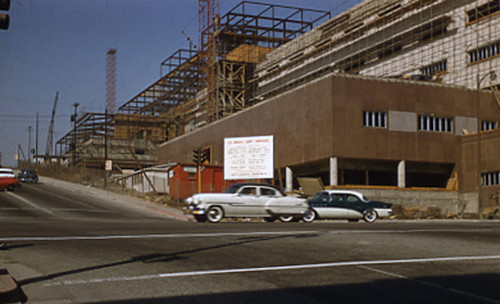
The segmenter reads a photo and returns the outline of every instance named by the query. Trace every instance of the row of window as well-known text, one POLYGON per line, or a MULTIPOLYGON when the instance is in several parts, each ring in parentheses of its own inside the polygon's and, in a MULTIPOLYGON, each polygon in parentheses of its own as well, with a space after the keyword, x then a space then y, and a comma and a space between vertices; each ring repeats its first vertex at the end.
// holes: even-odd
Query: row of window
POLYGON ((453 132, 453 118, 447 118, 431 116, 426 116, 420 115, 418 118, 418 130, 423 131, 442 132, 446 132, 450 133, 453 132))
MULTIPOLYGON (((453 133, 453 118, 445 117, 428 116, 424 115, 418 115, 418 131, 425 131, 438 132, 453 133)), ((387 128, 387 112, 383 112, 363 111, 363 126, 367 127, 382 128, 387 128)), ((500 121, 482 121, 482 131, 486 131, 500 128, 500 121)))
POLYGON ((493 172, 483 173, 481 174, 482 178, 482 185, 485 186, 489 186, 500 185, 500 171, 498 172, 493 172))
POLYGON ((484 131, 486 131, 495 129, 500 128, 500 121, 482 121, 482 126, 481 130, 484 131))
POLYGON ((424 75, 431 76, 439 73, 447 71, 447 61, 446 59, 441 61, 433 63, 427 66, 421 68, 420 70, 423 76, 424 75))
MULTIPOLYGON (((453 132, 453 119, 451 118, 440 117, 420 115, 418 117, 418 130, 421 131, 444 132, 448 132, 449 133, 453 132)), ((381 112, 363 111, 363 125, 366 127, 387 128, 387 112, 381 112)))
POLYGON ((492 57, 496 56, 500 54, 500 41, 498 41, 493 43, 479 48, 468 52, 469 54, 470 59, 470 63, 478 62, 479 61, 492 57))
POLYGON ((482 5, 477 7, 467 12, 469 22, 473 22, 477 20, 488 16, 500 11, 500 1, 498 0, 494 0, 482 5))

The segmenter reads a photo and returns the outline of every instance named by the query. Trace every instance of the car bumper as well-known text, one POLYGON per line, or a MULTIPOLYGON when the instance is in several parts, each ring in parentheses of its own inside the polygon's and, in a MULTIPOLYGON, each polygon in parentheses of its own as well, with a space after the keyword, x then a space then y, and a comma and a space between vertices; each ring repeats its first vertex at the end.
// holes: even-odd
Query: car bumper
POLYGON ((206 210, 198 208, 194 206, 186 206, 188 207, 183 207, 184 214, 197 215, 204 215, 206 214, 206 210))

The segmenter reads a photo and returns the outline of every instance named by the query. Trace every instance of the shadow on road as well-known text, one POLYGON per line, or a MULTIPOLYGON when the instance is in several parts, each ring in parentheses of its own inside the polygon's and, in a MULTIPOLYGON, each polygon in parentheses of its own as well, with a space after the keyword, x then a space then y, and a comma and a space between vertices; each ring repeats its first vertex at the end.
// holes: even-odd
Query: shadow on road
POLYGON ((500 303, 500 274, 482 274, 453 276, 425 277, 410 279, 397 279, 381 280, 365 283, 338 285, 331 285, 264 290, 209 294, 203 294, 191 296, 181 296, 100 302, 106 304, 125 304, 144 303, 148 304, 165 303, 236 303, 240 304, 253 303, 329 303, 398 303, 432 303, 436 304, 445 303, 500 303))
POLYGON ((236 241, 223 244, 217 245, 170 253, 155 253, 133 257, 127 260, 93 266, 46 275, 25 279, 18 282, 20 287, 30 284, 54 279, 65 276, 101 269, 139 262, 146 263, 163 263, 170 262, 174 260, 186 259, 190 258, 183 256, 189 254, 211 250, 214 250, 228 247, 237 246, 249 243, 260 242, 288 238, 294 238, 315 237, 319 235, 315 233, 307 234, 294 234, 292 232, 288 235, 250 237, 240 238, 236 241))

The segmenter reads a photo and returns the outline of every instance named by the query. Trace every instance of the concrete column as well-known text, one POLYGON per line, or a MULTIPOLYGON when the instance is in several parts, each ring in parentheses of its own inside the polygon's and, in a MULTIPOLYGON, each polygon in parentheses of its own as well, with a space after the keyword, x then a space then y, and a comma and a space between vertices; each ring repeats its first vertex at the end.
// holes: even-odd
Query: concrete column
POLYGON ((406 188, 406 165, 405 161, 400 161, 398 165, 398 187, 401 188, 406 188))
POLYGON ((338 184, 338 158, 336 157, 330 157, 330 185, 333 186, 337 186, 338 184))
POLYGON ((286 167, 285 170, 285 176, 286 186, 285 191, 292 191, 293 189, 293 172, 291 168, 290 167, 286 167))

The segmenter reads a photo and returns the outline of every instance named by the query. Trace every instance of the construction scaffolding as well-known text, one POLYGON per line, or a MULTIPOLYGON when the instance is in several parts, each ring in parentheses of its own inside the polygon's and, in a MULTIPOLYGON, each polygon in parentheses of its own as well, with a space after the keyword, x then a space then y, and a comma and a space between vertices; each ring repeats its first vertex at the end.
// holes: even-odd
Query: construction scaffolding
POLYGON ((496 0, 347 0, 327 11, 248 1, 243 1, 221 17, 215 0, 200 0, 199 29, 200 33, 199 49, 180 49, 161 63, 160 79, 118 108, 117 115, 103 118, 103 114, 89 113, 80 118, 75 130, 68 133, 59 142, 65 152, 94 137, 102 138, 104 122, 108 125, 111 138, 132 141, 139 136, 147 137, 154 142, 169 140, 189 132, 331 72, 414 80, 432 81, 464 86, 473 89, 478 87, 495 89, 497 97, 500 86, 500 2, 496 0), (498 79, 477 83, 478 75, 482 76, 493 71, 497 71, 498 79))

